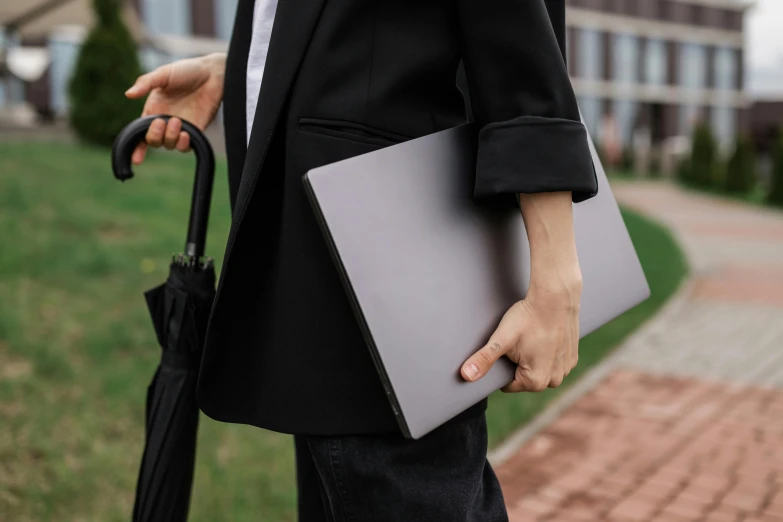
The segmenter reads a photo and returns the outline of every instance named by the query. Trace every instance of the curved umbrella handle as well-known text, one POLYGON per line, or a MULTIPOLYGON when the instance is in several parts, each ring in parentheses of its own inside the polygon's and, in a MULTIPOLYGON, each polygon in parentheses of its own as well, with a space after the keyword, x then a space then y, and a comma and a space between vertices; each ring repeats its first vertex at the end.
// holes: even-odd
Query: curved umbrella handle
MULTIPOLYGON (((189 134, 191 146, 196 156, 196 174, 192 198, 187 240, 185 248, 185 254, 198 258, 204 255, 206 236, 215 166, 213 149, 204 134, 195 126, 186 120, 182 120, 182 130, 189 134)), ((122 181, 132 178, 134 174, 131 167, 131 160, 132 154, 138 144, 145 136, 152 121, 159 118, 167 121, 172 117, 167 115, 154 115, 137 119, 126 126, 117 136, 112 147, 112 169, 115 177, 122 181)))

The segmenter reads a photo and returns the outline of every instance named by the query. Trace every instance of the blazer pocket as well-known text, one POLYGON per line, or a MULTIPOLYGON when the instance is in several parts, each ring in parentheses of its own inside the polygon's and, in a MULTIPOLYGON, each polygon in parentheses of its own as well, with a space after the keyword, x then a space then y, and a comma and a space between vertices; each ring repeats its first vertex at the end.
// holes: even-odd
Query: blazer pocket
POLYGON ((409 140, 410 137, 358 123, 340 120, 308 118, 300 118, 298 126, 300 132, 319 134, 373 145, 386 146, 395 144, 409 140))

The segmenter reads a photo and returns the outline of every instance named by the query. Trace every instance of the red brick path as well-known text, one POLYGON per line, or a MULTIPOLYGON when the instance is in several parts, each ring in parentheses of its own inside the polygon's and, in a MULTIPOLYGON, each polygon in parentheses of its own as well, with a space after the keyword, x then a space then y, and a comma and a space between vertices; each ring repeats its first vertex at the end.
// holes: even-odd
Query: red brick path
POLYGON ((526 444, 497 470, 509 507, 510 522, 635 521, 672 522, 783 522, 783 391, 646 374, 629 370, 617 370, 526 444))

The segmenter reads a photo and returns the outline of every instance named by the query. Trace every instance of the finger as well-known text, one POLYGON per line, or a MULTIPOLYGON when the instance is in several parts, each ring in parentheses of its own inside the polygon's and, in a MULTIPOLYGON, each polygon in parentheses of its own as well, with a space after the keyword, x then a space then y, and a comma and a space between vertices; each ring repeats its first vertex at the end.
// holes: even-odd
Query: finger
POLYGON ((549 385, 551 378, 551 370, 547 370, 543 371, 539 370, 534 370, 526 367, 518 366, 515 376, 515 382, 511 384, 519 383, 515 387, 518 391, 537 392, 545 390, 549 385))
POLYGON ((540 391, 547 388, 548 381, 548 377, 545 384, 543 377, 542 377, 540 386, 531 386, 531 381, 534 380, 529 375, 530 371, 527 367, 517 366, 515 373, 514 380, 500 390, 506 393, 514 393, 536 391, 540 391))
POLYGON ((574 331, 573 331, 570 343, 570 358, 567 365, 569 371, 576 367, 579 357, 579 343, 580 337, 578 320, 574 326, 574 331))
POLYGON ((527 323, 527 317, 523 315, 521 320, 519 314, 511 316, 507 312, 490 338, 488 343, 466 361, 461 368, 461 374, 467 381, 475 381, 483 377, 501 356, 509 354, 513 362, 518 363, 511 354, 523 333, 519 328, 527 323))
POLYGON ((190 137, 185 131, 180 132, 176 147, 176 149, 182 152, 186 152, 190 151, 190 137))
POLYGON ((570 364, 570 354, 568 350, 565 350, 560 356, 553 366, 550 376, 550 381, 548 385, 549 388, 557 388, 562 384, 567 373, 567 365, 570 364))
POLYGON ((566 374, 563 369, 563 365, 561 363, 555 370, 550 377, 549 382, 547 386, 550 388, 557 388, 562 385, 566 374))
POLYGON ((153 147, 160 147, 162 143, 163 138, 166 127, 166 122, 160 118, 156 118, 150 125, 147 132, 146 136, 146 140, 149 145, 153 147))
POLYGON ((485 375, 496 361, 510 349, 510 345, 504 342, 494 334, 489 342, 465 362, 462 367, 461 372, 463 378, 469 381, 476 381, 485 375))
POLYGON ((164 147, 170 150, 175 148, 179 139, 182 128, 182 121, 178 118, 171 118, 168 122, 165 129, 163 140, 164 147))
POLYGON ((515 378, 515 380, 510 383, 502 388, 500 389, 504 393, 519 393, 525 391, 523 383, 515 378))
POLYGON ((578 360, 578 352, 576 347, 572 347, 568 352, 563 361, 563 367, 564 375, 567 377, 576 365, 576 361, 578 360))
POLYGON ((168 83, 170 75, 170 69, 169 64, 156 68, 156 69, 137 78, 134 84, 125 93, 126 97, 134 99, 142 97, 146 95, 152 90, 156 88, 165 88, 168 83))
POLYGON ((142 163, 146 155, 147 146, 146 142, 140 142, 134 151, 132 157, 132 164, 138 165, 142 163))
POLYGON ((579 358, 579 345, 578 341, 574 342, 569 363, 570 369, 569 367, 569 372, 577 366, 579 358))

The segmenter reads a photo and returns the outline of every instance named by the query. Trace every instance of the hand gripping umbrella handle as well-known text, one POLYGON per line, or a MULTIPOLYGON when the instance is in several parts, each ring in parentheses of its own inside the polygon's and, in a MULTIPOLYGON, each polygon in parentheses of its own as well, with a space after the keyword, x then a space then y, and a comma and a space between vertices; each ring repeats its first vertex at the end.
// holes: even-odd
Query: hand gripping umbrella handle
MULTIPOLYGON (((190 122, 182 119, 182 128, 190 137, 190 144, 196 155, 196 174, 193 191, 187 239, 185 250, 185 254, 198 258, 204 255, 206 236, 215 166, 214 155, 211 145, 202 132, 190 122)), ((112 168, 115 177, 122 181, 132 178, 134 174, 131 167, 131 160, 132 154, 138 144, 145 136, 152 121, 159 118, 167 121, 172 117, 167 115, 154 115, 135 120, 126 126, 117 136, 112 147, 112 168)))

